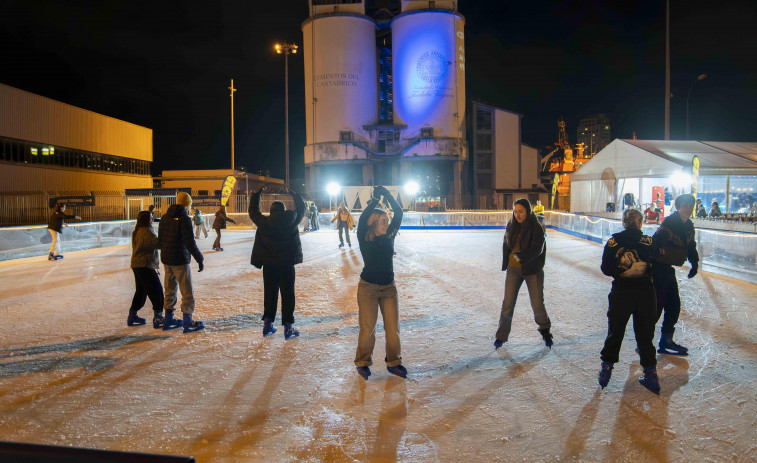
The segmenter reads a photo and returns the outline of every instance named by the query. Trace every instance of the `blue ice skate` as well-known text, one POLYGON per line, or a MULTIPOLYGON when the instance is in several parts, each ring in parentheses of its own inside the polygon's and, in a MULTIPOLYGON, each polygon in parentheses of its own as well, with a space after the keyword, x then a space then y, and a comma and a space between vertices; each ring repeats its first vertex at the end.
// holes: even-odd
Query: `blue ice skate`
POLYGON ((545 328, 547 329, 540 329, 538 330, 539 332, 542 336, 545 343, 546 347, 551 348, 553 344, 553 337, 551 333, 550 332, 550 328, 545 328))
POLYGON ((608 384, 611 377, 614 366, 611 362, 602 361, 600 370, 598 374, 598 383, 603 390, 608 384))
POLYGON ((364 379, 367 380, 368 378, 371 374, 370 368, 367 366, 360 366, 362 367, 357 367, 357 371, 360 376, 364 379))
POLYGON ((659 345, 658 353, 669 354, 673 355, 686 356, 688 355, 688 349, 675 343, 672 338, 674 336, 671 334, 661 334, 659 345))
POLYGON ((127 326, 143 325, 146 324, 146 319, 142 318, 137 315, 137 311, 130 311, 127 320, 127 326))
POLYGON ((387 367, 387 371, 394 375, 398 376, 402 378, 407 378, 407 369, 402 365, 399 365, 395 366, 387 367))
POLYGON ((204 322, 197 320, 193 320, 192 315, 188 314, 183 314, 183 333, 187 333, 200 330, 204 328, 204 322))
POLYGON ((495 350, 498 349, 503 346, 503 344, 507 341, 503 341, 495 338, 494 344, 495 350))
POLYGON ((285 330, 284 334, 285 336, 285 340, 288 340, 299 336, 300 335, 300 331, 296 329, 295 329, 291 323, 287 323, 286 325, 285 323, 285 330))
POLYGON ((162 328, 164 330, 169 330, 181 327, 182 325, 182 320, 175 319, 173 315, 174 314, 173 310, 166 310, 162 328))
POLYGON ((263 337, 267 337, 276 333, 278 329, 273 326, 273 321, 265 317, 264 322, 263 333, 263 337))

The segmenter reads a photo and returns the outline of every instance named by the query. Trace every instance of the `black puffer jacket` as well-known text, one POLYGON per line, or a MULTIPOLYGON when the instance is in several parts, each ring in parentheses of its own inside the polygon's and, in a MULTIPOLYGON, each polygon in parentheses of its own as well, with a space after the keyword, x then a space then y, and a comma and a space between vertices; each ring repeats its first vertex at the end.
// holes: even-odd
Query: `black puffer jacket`
POLYGON ((545 263, 546 251, 545 234, 544 229, 537 219, 536 215, 532 212, 526 219, 523 224, 518 224, 513 216, 507 224, 503 245, 503 258, 502 271, 508 270, 509 259, 512 249, 509 244, 514 242, 514 234, 519 233, 520 237, 519 245, 520 251, 514 254, 520 259, 522 274, 524 276, 536 274, 543 269, 545 263))
POLYGON ((179 205, 171 205, 168 210, 162 217, 159 227, 158 241, 161 252, 161 262, 166 265, 185 265, 191 262, 192 255, 198 263, 203 262, 203 257, 195 242, 192 224, 192 222, 185 208, 179 205))
MULTIPOLYGON (((699 260, 699 255, 697 249, 695 230, 692 220, 688 219, 684 222, 678 212, 676 211, 665 219, 653 236, 654 244, 658 251, 669 252, 668 248, 677 248, 686 254, 688 260, 692 266, 698 266, 699 260)), ((671 268, 670 265, 664 265, 656 262, 654 268, 663 267, 671 268)))
POLYGON ((222 210, 218 210, 215 214, 215 218, 212 225, 212 229, 226 229, 226 222, 229 221, 233 223, 237 223, 233 219, 229 218, 226 213, 222 210))
POLYGON ((303 256, 299 232, 299 225, 304 217, 306 206, 304 201, 298 193, 290 190, 290 195, 294 198, 296 211, 287 210, 280 212, 273 212, 267 217, 260 212, 260 199, 262 191, 258 190, 251 195, 248 213, 251 219, 257 227, 251 258, 251 264, 259 269, 264 265, 295 265, 303 262, 303 256))
POLYGON ((62 233, 62 227, 65 219, 71 219, 75 218, 75 215, 68 215, 61 211, 57 211, 52 213, 47 228, 59 232, 57 233, 62 233))

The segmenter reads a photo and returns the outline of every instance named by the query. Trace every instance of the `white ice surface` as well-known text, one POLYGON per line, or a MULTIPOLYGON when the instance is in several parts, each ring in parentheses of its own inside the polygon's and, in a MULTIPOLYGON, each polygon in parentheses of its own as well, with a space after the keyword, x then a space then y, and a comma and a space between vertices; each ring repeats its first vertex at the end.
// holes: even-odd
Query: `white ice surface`
MULTIPOLYGON (((755 285, 703 272, 691 281, 678 271, 683 308, 675 340, 690 348, 690 357, 657 356, 662 395, 655 396, 636 382, 641 373, 630 323, 612 380, 603 392, 596 385, 599 355, 606 332, 606 298, 611 282, 598 271, 603 246, 550 231, 546 268, 546 306, 552 321, 556 345, 548 351, 537 333, 524 284, 517 304, 510 342, 497 352, 492 345, 503 292, 501 265, 502 231, 402 231, 396 242, 395 272, 399 291, 403 361, 410 373, 406 381, 389 375, 384 368, 383 331, 379 328, 372 375, 367 383, 356 375, 353 362, 357 333, 356 289, 362 262, 357 248, 338 250, 335 230, 301 235, 306 263, 297 266, 297 323, 303 335, 285 343, 282 330, 270 338, 261 338, 262 272, 248 265, 253 232, 224 232, 224 252, 210 252, 212 239, 199 240, 206 257, 206 271, 192 274, 197 304, 195 318, 206 321, 206 330, 191 334, 153 330, 151 326, 127 327, 125 321, 134 286, 127 245, 67 253, 59 263, 40 257, 0 262, 0 440, 196 456, 198 462, 283 461, 609 461, 757 461, 755 285)), ((151 316, 149 300, 141 315, 151 316)))

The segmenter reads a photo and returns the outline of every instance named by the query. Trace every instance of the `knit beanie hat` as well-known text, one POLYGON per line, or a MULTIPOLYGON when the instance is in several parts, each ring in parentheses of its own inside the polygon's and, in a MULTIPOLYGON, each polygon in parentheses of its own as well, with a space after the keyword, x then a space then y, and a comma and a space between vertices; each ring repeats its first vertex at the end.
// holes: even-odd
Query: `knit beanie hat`
POLYGON ((177 195, 176 203, 182 206, 187 207, 191 206, 192 202, 192 199, 190 195, 185 192, 179 192, 177 195))

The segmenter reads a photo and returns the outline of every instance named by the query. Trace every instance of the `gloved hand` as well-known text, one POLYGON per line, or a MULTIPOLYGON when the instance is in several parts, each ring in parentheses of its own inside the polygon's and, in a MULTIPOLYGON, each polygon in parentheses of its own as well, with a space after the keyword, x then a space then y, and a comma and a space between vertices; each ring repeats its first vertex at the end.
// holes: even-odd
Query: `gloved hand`
POLYGON ((204 266, 203 262, 200 262, 198 263, 199 267, 198 272, 202 272, 204 268, 204 266))
POLYGON ((694 277, 698 272, 698 265, 692 265, 691 269, 688 275, 689 280, 690 279, 694 277))

